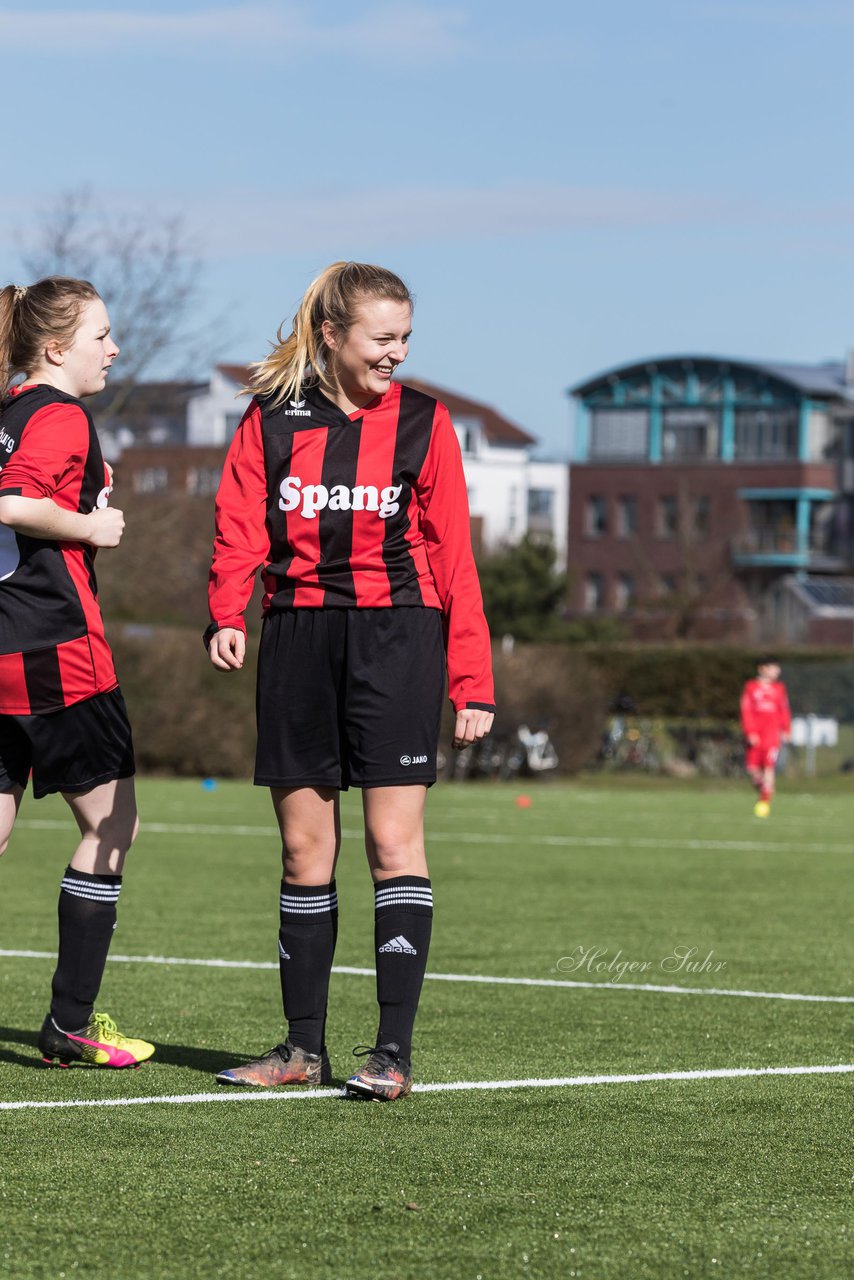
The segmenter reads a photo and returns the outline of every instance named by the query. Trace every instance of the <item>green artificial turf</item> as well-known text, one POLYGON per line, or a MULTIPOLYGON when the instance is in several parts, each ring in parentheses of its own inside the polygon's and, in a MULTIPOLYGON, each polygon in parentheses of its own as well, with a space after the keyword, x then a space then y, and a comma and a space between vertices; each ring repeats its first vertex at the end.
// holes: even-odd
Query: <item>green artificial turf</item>
MULTIPOLYGON (((99 1002, 126 1030, 157 1042, 156 1059, 133 1072, 40 1069, 34 1038, 48 1003, 51 958, 0 956, 0 1101, 124 1101, 215 1092, 230 1100, 0 1111, 0 1274, 15 1277, 301 1277, 328 1280, 375 1273, 391 1280, 578 1276, 593 1280, 668 1280, 672 1277, 841 1277, 851 1270, 846 1198, 850 1191, 850 1075, 769 1076, 416 1094, 393 1105, 235 1094, 214 1085, 214 1071, 268 1048, 283 1035, 276 970, 110 962, 99 1002)), ((429 972, 599 984, 565 987, 427 980, 416 1030, 415 1073, 417 1082, 483 1082, 719 1069, 852 1063, 852 1004, 633 990, 632 985, 851 996, 850 899, 854 801, 846 792, 795 791, 779 796, 769 822, 755 820, 748 788, 579 785, 445 785, 430 796, 428 831, 437 912, 429 972)), ((129 861, 113 952, 117 955, 276 962, 279 857, 267 794, 245 785, 150 780, 139 784, 144 829, 129 861)), ((73 834, 61 801, 27 801, 1 871, 0 948, 52 952, 55 945, 55 898, 73 834)), ((338 873, 341 925, 336 966, 372 967, 372 894, 359 834, 359 796, 343 797, 345 844, 338 873)), ((336 972, 331 986, 329 1046, 337 1080, 350 1073, 353 1045, 372 1041, 376 1017, 372 977, 336 972)))

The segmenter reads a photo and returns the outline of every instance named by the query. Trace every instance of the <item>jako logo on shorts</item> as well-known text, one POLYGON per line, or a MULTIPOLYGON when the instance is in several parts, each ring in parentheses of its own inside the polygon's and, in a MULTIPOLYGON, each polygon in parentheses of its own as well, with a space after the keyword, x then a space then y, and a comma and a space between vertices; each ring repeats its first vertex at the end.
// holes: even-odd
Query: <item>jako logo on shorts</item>
POLYGON ((376 511, 380 519, 386 519, 398 513, 402 485, 388 486, 380 491, 373 485, 358 485, 352 488, 343 484, 333 485, 331 489, 322 484, 308 484, 304 486, 300 478, 296 476, 288 476, 280 484, 279 508, 284 511, 299 510, 304 519, 315 519, 319 511, 327 508, 331 511, 376 511))

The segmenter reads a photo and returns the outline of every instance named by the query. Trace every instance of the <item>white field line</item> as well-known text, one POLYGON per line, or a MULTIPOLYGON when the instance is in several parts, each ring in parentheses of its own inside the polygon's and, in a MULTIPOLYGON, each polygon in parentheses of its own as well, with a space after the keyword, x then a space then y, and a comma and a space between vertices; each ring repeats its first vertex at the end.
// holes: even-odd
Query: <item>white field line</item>
MULTIPOLYGON (((416 1084, 412 1088, 414 1093, 433 1093, 569 1087, 778 1076, 824 1075, 854 1072, 854 1063, 814 1066, 716 1069, 638 1074, 625 1074, 485 1081, 468 1081, 416 1084)), ((94 1107, 121 1107, 135 1105, 270 1101, 298 1101, 324 1099, 340 1099, 345 1096, 344 1090, 327 1088, 292 1091, 226 1091, 179 1095, 165 1095, 127 1098, 43 1100, 0 1102, 0 1110, 64 1109, 94 1107)))
MULTIPOLYGON (((429 973, 425 974, 425 980, 478 984, 577 989, 591 989, 628 992, 637 991, 684 995, 719 996, 825 1003, 854 1004, 854 996, 769 992, 737 989, 702 988, 629 982, 623 983, 600 981, 563 980, 462 974, 429 973)), ((109 954, 109 962, 234 969, 263 970, 278 970, 278 962, 185 958, 149 955, 141 956, 109 954)), ((55 960, 55 953, 30 950, 0 949, 0 957, 55 960)), ((375 969, 346 966, 333 966, 332 973, 345 975, 375 977, 375 969)))
MULTIPOLYGON (((535 833, 513 835, 485 832, 446 832, 431 830, 427 834, 428 843, 481 844, 518 844, 521 840, 530 845, 570 848, 578 847, 694 850, 709 851, 835 853, 854 853, 854 843, 795 843, 679 838, 633 837, 624 838, 590 835, 539 835, 535 833)), ((278 843, 278 833, 272 826, 144 822, 141 827, 141 834, 165 835, 262 837, 278 843)), ((20 819, 15 825, 21 829, 40 830, 77 830, 74 824, 60 820, 44 819, 20 819)), ((342 836, 347 839, 363 839, 363 832, 358 829, 343 829, 342 836)))

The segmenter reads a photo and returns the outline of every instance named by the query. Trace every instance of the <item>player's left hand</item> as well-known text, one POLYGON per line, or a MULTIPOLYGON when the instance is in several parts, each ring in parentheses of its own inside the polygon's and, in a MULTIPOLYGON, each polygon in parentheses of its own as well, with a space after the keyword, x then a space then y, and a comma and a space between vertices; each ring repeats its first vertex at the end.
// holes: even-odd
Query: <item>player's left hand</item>
POLYGON ((478 709, 468 708, 457 712, 452 744, 454 749, 461 750, 482 739, 491 731, 494 719, 494 713, 478 709))

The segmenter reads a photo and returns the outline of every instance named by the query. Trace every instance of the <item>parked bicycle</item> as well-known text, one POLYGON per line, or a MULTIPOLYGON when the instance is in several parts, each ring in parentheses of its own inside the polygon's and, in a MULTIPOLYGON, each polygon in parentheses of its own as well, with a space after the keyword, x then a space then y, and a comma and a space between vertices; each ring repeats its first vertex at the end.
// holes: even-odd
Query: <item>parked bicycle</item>
POLYGON ((493 733, 481 742, 454 754, 450 758, 442 756, 445 768, 442 775, 453 780, 482 779, 512 780, 517 777, 547 776, 559 767, 559 758, 545 725, 532 729, 526 724, 521 724, 510 734, 493 733))

